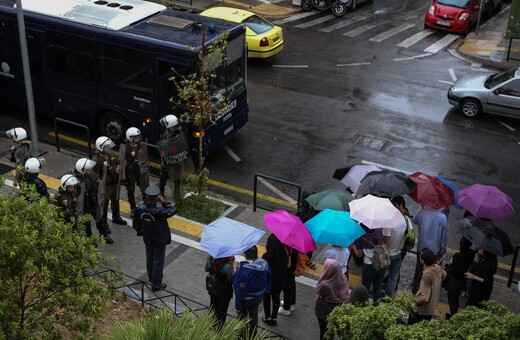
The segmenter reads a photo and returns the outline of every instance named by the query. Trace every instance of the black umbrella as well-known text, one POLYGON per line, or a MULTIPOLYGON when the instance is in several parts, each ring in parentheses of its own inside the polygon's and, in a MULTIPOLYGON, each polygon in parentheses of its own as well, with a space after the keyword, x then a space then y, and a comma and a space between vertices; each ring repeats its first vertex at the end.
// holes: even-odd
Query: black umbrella
POLYGON ((339 180, 341 181, 352 167, 353 166, 348 166, 348 167, 336 169, 332 177, 335 179, 339 180))
POLYGON ((477 217, 472 216, 464 218, 457 219, 459 230, 463 236, 472 242, 474 246, 483 249, 500 256, 507 256, 514 253, 514 249, 508 234, 495 225, 492 221, 481 219, 477 217))
POLYGON ((373 171, 369 173, 361 180, 361 184, 368 193, 374 195, 388 198, 392 198, 401 195, 405 195, 411 193, 416 187, 416 183, 403 173, 385 169, 380 171, 373 171))

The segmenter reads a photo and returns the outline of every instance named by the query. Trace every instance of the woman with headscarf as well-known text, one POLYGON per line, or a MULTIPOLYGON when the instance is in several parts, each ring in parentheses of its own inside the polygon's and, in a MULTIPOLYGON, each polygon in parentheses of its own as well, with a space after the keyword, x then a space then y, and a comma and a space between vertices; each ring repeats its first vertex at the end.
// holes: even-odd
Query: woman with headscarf
POLYGON ((482 308, 481 302, 489 300, 492 292, 494 281, 494 273, 495 275, 498 267, 497 255, 482 249, 478 249, 478 263, 473 269, 465 273, 466 278, 472 280, 469 289, 469 297, 466 306, 474 306, 482 308))
POLYGON ((335 259, 327 259, 324 264, 323 272, 316 286, 315 309, 315 314, 318 320, 320 331, 320 339, 323 339, 327 326, 326 319, 335 307, 343 303, 348 303, 350 299, 350 290, 348 281, 345 275, 342 273, 341 266, 335 259))

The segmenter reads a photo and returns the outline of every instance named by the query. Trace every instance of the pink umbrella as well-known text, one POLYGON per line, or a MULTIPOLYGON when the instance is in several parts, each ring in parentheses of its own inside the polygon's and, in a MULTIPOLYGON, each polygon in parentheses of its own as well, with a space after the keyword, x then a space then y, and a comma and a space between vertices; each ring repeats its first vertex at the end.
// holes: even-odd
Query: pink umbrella
POLYGON ((365 196, 365 197, 349 202, 350 212, 350 217, 362 224, 371 229, 384 228, 395 228, 399 223, 403 221, 403 214, 392 204, 388 198, 383 198, 370 195, 365 196))
POLYGON ((314 241, 309 231, 297 216, 291 214, 284 210, 278 210, 273 212, 264 214, 264 219, 266 227, 284 244, 304 253, 315 250, 317 249, 314 241))
POLYGON ((477 217, 495 220, 500 220, 511 216, 515 213, 512 199, 507 195, 494 186, 490 186, 479 184, 474 184, 459 191, 458 204, 467 210, 473 215, 477 217))

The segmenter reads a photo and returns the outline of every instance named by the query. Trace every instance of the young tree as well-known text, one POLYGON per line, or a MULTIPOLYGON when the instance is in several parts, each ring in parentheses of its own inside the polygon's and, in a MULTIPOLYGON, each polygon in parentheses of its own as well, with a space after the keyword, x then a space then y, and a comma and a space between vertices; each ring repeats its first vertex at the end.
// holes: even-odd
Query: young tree
POLYGON ((63 222, 49 206, 47 200, 38 196, 34 189, 23 189, 28 191, 31 203, 22 197, 0 194, 0 288, 0 321, 1 333, 8 339, 21 339, 36 336, 40 338, 61 338, 63 334, 80 335, 88 333, 94 319, 99 318, 113 291, 89 275, 89 271, 95 268, 102 258, 97 246, 102 239, 95 237, 87 238, 79 229, 75 230, 71 224, 63 222))
POLYGON ((206 34, 203 30, 201 46, 198 52, 197 65, 197 72, 186 76, 178 76, 171 79, 174 82, 178 92, 178 100, 174 103, 186 111, 181 115, 181 121, 191 123, 197 127, 198 131, 198 166, 196 172, 197 194, 202 196, 207 184, 207 178, 209 171, 204 168, 204 150, 203 145, 204 131, 209 125, 214 124, 217 118, 228 111, 228 100, 223 96, 215 93, 215 81, 217 76, 215 69, 225 61, 225 51, 228 34, 226 31, 206 47, 206 34))

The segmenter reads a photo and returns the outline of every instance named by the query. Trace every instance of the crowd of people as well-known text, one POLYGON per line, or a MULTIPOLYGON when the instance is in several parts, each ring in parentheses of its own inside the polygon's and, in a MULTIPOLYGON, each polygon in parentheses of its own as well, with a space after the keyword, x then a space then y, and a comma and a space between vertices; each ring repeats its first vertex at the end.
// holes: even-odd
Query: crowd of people
MULTIPOLYGON (((442 262, 448 243, 448 208, 436 209, 423 205, 411 218, 403 196, 395 196, 390 201, 402 213, 402 220, 393 228, 368 228, 361 224, 366 232, 349 247, 334 245, 323 254, 323 271, 316 286, 315 313, 320 329, 320 339, 325 334, 327 317, 336 306, 345 303, 366 304, 370 297, 375 305, 385 296, 392 299, 397 290, 408 231, 416 227, 416 248, 417 260, 411 291, 416 294, 417 310, 410 315, 409 324, 432 319, 442 287, 446 288, 450 310, 445 316, 450 319, 459 309, 461 295, 468 295, 466 306, 479 306, 490 297, 493 287, 493 277, 497 269, 497 255, 483 249, 473 249, 470 241, 462 236, 459 250, 442 268, 442 262), (361 265, 361 283, 352 290, 349 284, 349 263, 352 257, 361 265), (387 262, 379 261, 382 248, 387 262)), ((167 286, 162 281, 166 245, 172 242, 167 220, 176 213, 175 207, 164 198, 165 181, 172 179, 174 183, 174 201, 180 197, 180 176, 172 176, 166 160, 161 165, 160 186, 149 185, 148 163, 146 145, 142 143, 140 130, 132 126, 126 132, 126 143, 120 147, 119 157, 112 149, 116 146, 110 138, 103 136, 96 139, 96 153, 93 159, 80 158, 70 173, 61 177, 59 191, 53 196, 49 195, 45 182, 38 176, 43 164, 43 159, 31 156, 31 147, 25 129, 17 127, 6 132, 15 145, 11 148, 12 160, 15 164, 14 186, 34 186, 36 193, 50 202, 60 218, 67 222, 72 222, 88 236, 92 235, 91 218, 95 220, 96 228, 107 244, 112 244, 111 231, 107 220, 109 204, 112 211, 112 223, 126 225, 127 221, 121 217, 119 205, 119 191, 122 183, 126 186, 133 224, 138 236, 143 236, 146 249, 146 264, 148 279, 154 292, 167 286), (141 190, 145 203, 138 206, 135 199, 135 186, 141 190), (89 214, 91 219, 81 219, 81 226, 79 216, 89 214)), ((289 316, 296 306, 296 276, 301 274, 301 254, 295 249, 284 244, 272 233, 267 240, 265 254, 259 258, 257 246, 253 246, 244 253, 245 260, 236 265, 234 257, 218 258, 208 257, 204 270, 211 276, 210 303, 215 312, 219 326, 224 324, 231 299, 234 295, 234 308, 238 316, 250 319, 250 332, 254 332, 257 326, 259 304, 264 304, 262 322, 269 326, 277 326, 278 315, 289 316)), ((176 139, 180 133, 176 116, 167 116, 160 121, 165 130, 163 140, 176 139)), ((306 203, 298 213, 303 223, 318 214, 306 203)), ((311 251, 303 264, 315 270, 311 251)), ((35 197, 25 196, 29 201, 35 197)))

